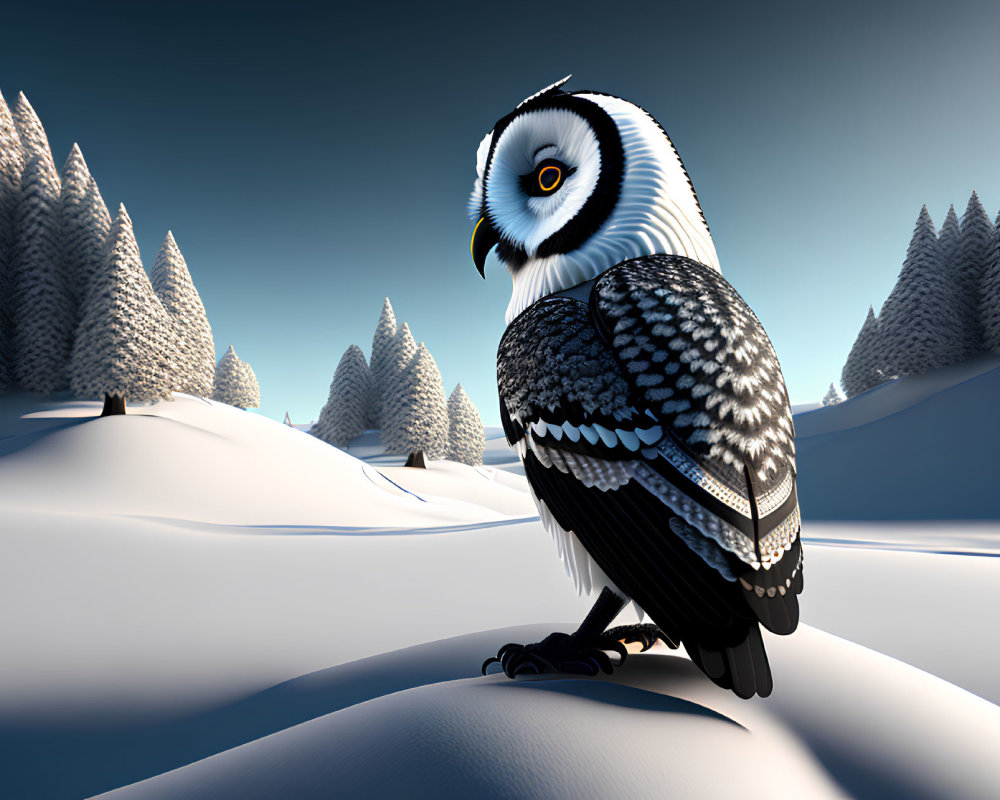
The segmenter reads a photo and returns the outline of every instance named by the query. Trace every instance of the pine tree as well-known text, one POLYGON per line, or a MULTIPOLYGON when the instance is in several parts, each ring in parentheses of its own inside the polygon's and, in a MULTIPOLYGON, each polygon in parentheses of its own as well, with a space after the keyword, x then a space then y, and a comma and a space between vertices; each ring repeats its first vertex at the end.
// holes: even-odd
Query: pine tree
POLYGON ((831 383, 827 392, 822 399, 822 406, 830 406, 838 404, 844 400, 844 399, 833 383, 831 383))
POLYGON ((200 397, 210 397, 213 392, 215 364, 215 349, 212 333, 202 301, 194 285, 184 258, 177 245, 172 233, 168 231, 156 258, 150 275, 153 288, 175 325, 179 348, 177 378, 174 390, 200 397))
POLYGON ((876 358, 878 351, 878 322, 871 305, 867 316, 852 347, 842 372, 841 382, 848 399, 889 380, 877 365, 876 358))
POLYGON ((260 403, 260 390, 258 380, 254 371, 248 362, 242 361, 241 368, 240 385, 243 393, 242 404, 240 407, 246 409, 259 407, 260 403))
POLYGON ((176 342, 171 321, 154 292, 142 265, 131 222, 124 206, 120 206, 109 232, 103 270, 98 274, 74 343, 70 368, 71 389, 79 397, 105 396, 105 408, 101 415, 125 413, 125 400, 149 401, 169 396, 176 362, 176 342))
POLYGON ((940 246, 931 218, 925 205, 920 212, 899 277, 880 313, 878 323, 882 370, 885 375, 899 376, 917 374, 958 362, 965 357, 962 308, 956 285, 942 269, 940 246))
POLYGON ((67 282, 76 312, 74 330, 82 316, 89 289, 103 267, 105 242, 111 225, 110 215, 96 184, 89 170, 78 145, 74 143, 61 174, 61 189, 58 208, 58 226, 61 249, 61 257, 67 277, 67 282))
POLYGON ((993 227, 975 191, 973 191, 962 219, 955 264, 955 272, 965 335, 964 340, 965 358, 984 350, 982 326, 979 313, 980 298, 979 292, 988 253, 993 227))
POLYGON ((960 225, 953 205, 950 206, 939 233, 939 247, 942 272, 950 278, 954 279, 960 242, 960 225))
POLYGON ((442 459, 447 451, 448 423, 447 403, 440 373, 433 358, 425 346, 421 343, 409 364, 398 387, 402 404, 402 413, 388 419, 383 430, 383 443, 387 452, 398 455, 409 454, 407 466, 423 466, 425 456, 431 459, 442 459), (385 438, 385 433, 389 434, 389 444, 385 438))
POLYGON ((346 448, 353 439, 365 431, 370 420, 373 394, 373 383, 370 369, 360 348, 352 344, 344 353, 336 369, 330 388, 327 402, 321 411, 318 421, 312 430, 313 435, 337 447, 346 448))
POLYGON ((983 344, 985 349, 1000 352, 1000 212, 998 212, 991 235, 985 267, 980 286, 980 319, 983 326, 983 344))
POLYGON ((408 399, 406 388, 403 384, 413 358, 416 354, 418 347, 410 331, 408 324, 404 322, 390 344, 382 379, 382 408, 380 419, 381 440, 386 452, 404 454, 405 445, 400 438, 401 425, 400 421, 406 413, 408 399))
POLYGON ((235 353, 234 348, 230 345, 216 366, 214 375, 213 394, 212 400, 231 405, 237 406, 238 385, 241 373, 240 366, 241 362, 235 353))
POLYGON ((372 340, 370 368, 373 384, 372 424, 382 427, 382 415, 391 365, 393 360, 393 344, 398 332, 396 319, 389 299, 385 298, 382 310, 372 340))
POLYGON ((481 465, 485 444, 485 434, 479 412, 459 382, 450 396, 447 404, 449 428, 448 433, 448 445, 445 457, 449 460, 473 466, 481 465))
POLYGON ((12 116, 17 129, 25 163, 36 157, 51 165, 54 172, 54 160, 48 140, 39 118, 23 92, 20 92, 14 108, 12 116))
POLYGON ((37 154, 28 159, 22 178, 21 197, 16 218, 17 236, 14 249, 13 276, 14 379, 23 389, 46 393, 60 391, 68 387, 68 368, 76 320, 76 313, 60 253, 58 230, 59 179, 51 162, 37 154))
POLYGON ((75 316, 67 277, 60 257, 57 214, 60 184, 46 135, 39 119, 24 94, 20 93, 12 113, 24 163, 15 221, 15 238, 11 272, 13 379, 25 389, 49 393, 66 388, 69 350, 71 346, 75 316))
POLYGON ((13 334, 12 325, 13 303, 13 263, 15 243, 15 226, 24 162, 20 139, 13 118, 4 98, 0 93, 0 392, 5 391, 13 381, 13 334))
POLYGON ((215 369, 213 399, 242 409, 259 406, 259 387, 255 374, 249 364, 239 359, 231 344, 215 369))

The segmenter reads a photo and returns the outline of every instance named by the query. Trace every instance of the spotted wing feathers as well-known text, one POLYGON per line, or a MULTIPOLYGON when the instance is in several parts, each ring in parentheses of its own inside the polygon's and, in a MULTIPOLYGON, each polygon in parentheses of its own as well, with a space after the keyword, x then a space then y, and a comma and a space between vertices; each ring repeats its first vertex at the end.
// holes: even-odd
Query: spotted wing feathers
POLYGON ((749 464, 758 495, 777 487, 794 469, 793 425, 787 393, 777 358, 769 340, 755 315, 728 282, 715 270, 682 256, 656 255, 622 262, 599 278, 590 299, 594 315, 641 401, 674 433, 681 444, 699 459, 704 467, 732 486, 745 488, 743 465, 749 464))

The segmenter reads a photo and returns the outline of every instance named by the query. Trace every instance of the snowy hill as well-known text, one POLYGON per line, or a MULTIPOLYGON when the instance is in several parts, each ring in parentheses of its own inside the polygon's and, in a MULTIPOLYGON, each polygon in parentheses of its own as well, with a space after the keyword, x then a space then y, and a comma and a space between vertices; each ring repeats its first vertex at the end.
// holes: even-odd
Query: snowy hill
MULTIPOLYGON (((793 637, 767 637, 776 688, 771 699, 744 702, 710 684, 680 651, 636 654, 610 678, 519 681, 479 676, 479 665, 501 645, 575 627, 591 603, 576 596, 537 517, 505 444, 491 435, 482 469, 435 461, 427 471, 366 463, 283 424, 183 395, 116 418, 95 419, 96 403, 45 401, 30 395, 0 395, 0 602, 6 613, 0 617, 0 798, 83 798, 107 791, 124 798, 433 797, 749 797, 990 797, 1000 779, 993 743, 1000 739, 1000 686, 995 673, 1000 641, 986 637, 1000 582, 1000 559, 918 552, 904 531, 826 523, 806 532, 824 540, 807 546, 803 626, 793 637), (962 592, 927 592, 927 585, 962 586, 962 592)), ((997 526, 982 531, 965 552, 998 550, 997 526)))
POLYGON ((926 519, 1000 519, 1000 495, 996 490, 995 456, 1000 450, 1000 424, 997 420, 997 399, 1000 395, 1000 355, 983 355, 958 365, 892 381, 839 404, 795 415, 799 498, 805 519, 915 520, 926 519))

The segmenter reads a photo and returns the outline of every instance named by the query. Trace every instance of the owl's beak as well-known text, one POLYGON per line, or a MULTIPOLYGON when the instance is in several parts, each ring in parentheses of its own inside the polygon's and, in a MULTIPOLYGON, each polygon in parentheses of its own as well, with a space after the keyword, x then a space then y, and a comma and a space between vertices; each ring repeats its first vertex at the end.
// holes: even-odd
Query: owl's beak
POLYGON ((491 249, 500 241, 500 236, 491 224, 487 216, 483 214, 477 222, 473 232, 470 247, 473 260, 481 276, 485 279, 485 261, 491 249))

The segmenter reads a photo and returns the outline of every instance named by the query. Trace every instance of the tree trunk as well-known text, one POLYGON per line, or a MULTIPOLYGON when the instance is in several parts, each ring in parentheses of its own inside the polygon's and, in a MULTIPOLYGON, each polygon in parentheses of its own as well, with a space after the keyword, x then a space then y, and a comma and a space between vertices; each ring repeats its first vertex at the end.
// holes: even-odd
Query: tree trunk
POLYGON ((126 414, 125 398, 106 394, 101 417, 118 414, 122 415, 126 414))
POLYGON ((407 467, 426 468, 426 465, 423 451, 418 451, 410 454, 404 466, 407 467))

